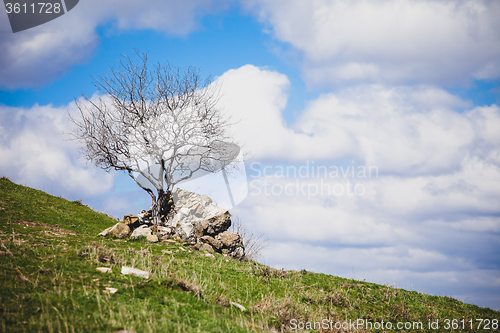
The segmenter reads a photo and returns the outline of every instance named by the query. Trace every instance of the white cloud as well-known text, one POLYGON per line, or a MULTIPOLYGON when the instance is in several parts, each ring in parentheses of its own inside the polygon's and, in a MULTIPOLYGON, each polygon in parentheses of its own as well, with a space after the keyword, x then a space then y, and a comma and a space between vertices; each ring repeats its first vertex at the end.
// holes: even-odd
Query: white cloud
POLYGON ((3 51, 0 55, 0 87, 11 88, 39 86, 65 72, 70 65, 81 62, 92 54, 92 50, 98 44, 98 39, 91 21, 87 21, 81 17, 74 15, 72 11, 55 20, 27 31, 14 34, 8 32, 10 28, 6 13, 2 11, 1 26, 3 33, 0 42, 0 47, 3 51))
POLYGON ((113 175, 97 169, 92 165, 86 165, 77 159, 77 146, 74 141, 69 141, 67 134, 69 127, 67 120, 66 108, 54 108, 50 106, 40 106, 36 105, 29 109, 6 107, 0 107, 0 117, 3 121, 0 127, 0 173, 4 176, 10 177, 13 181, 51 192, 74 197, 102 195, 113 187, 113 175))
POLYGON ((461 171, 443 175, 408 177, 385 176, 369 178, 344 177, 332 178, 323 175, 319 177, 284 177, 268 175, 249 179, 249 196, 239 210, 240 214, 250 217, 254 227, 263 231, 275 240, 285 240, 299 242, 316 242, 348 246, 379 247, 402 245, 429 246, 421 230, 427 228, 436 234, 432 238, 445 239, 453 229, 458 233, 474 231, 478 233, 499 232, 500 220, 494 216, 498 213, 498 203, 500 199, 500 167, 474 159, 465 161, 461 171), (350 192, 346 184, 350 181, 350 192))
POLYGON ((6 11, 0 12, 0 29, 5 32, 0 40, 0 87, 12 88, 38 86, 58 76, 68 70, 71 65, 80 63, 90 57, 99 40, 96 30, 100 25, 112 22, 114 28, 119 30, 134 29, 151 29, 164 32, 168 34, 184 35, 196 29, 200 17, 219 11, 227 7, 229 3, 221 3, 214 1, 191 0, 187 1, 170 1, 156 0, 147 2, 111 0, 104 1, 88 0, 79 2, 77 6, 69 12, 57 19, 26 31, 13 34, 9 33, 10 28, 6 11))
POLYGON ((481 153, 482 157, 500 165, 500 152, 498 148, 500 144, 500 115, 499 108, 496 104, 491 106, 477 107, 468 112, 467 116, 473 121, 474 127, 478 137, 478 153, 481 153))
POLYGON ((363 158, 367 165, 377 165, 382 172, 402 173, 406 172, 417 173, 433 172, 455 168, 460 164, 464 151, 473 143, 474 131, 468 119, 453 111, 453 107, 467 105, 439 88, 423 87, 411 89, 403 87, 391 88, 376 85, 374 86, 360 86, 342 91, 336 94, 323 95, 308 106, 294 126, 297 130, 319 139, 323 142, 331 142, 336 139, 335 133, 342 132, 351 139, 347 142, 351 154, 363 158))
POLYGON ((281 114, 286 105, 288 95, 286 91, 289 85, 289 80, 285 75, 267 70, 262 70, 252 65, 247 65, 240 68, 227 71, 218 80, 222 85, 220 103, 236 124, 232 128, 234 136, 243 145, 245 150, 255 153, 257 157, 271 157, 278 151, 287 152, 287 154, 278 154, 276 158, 282 158, 289 154, 291 158, 308 147, 303 144, 309 140, 306 135, 298 135, 291 129, 284 127, 284 120, 281 114))
POLYGON ((228 71, 218 79, 224 84, 221 104, 239 121, 234 127, 234 136, 258 159, 269 159, 285 161, 332 160, 339 158, 353 158, 369 165, 377 166, 381 173, 421 175, 450 172, 461 168, 465 156, 479 156, 488 153, 491 160, 498 160, 498 128, 500 109, 495 105, 487 107, 478 107, 464 113, 464 109, 471 108, 470 104, 440 88, 430 86, 402 87, 389 87, 381 85, 367 85, 344 89, 335 93, 325 94, 310 102, 295 122, 288 127, 282 114, 285 107, 289 82, 285 75, 248 65, 241 68, 228 71))
POLYGON ((418 1, 406 0, 362 1, 322 0, 307 1, 295 0, 290 1, 244 0, 245 6, 255 12, 261 21, 269 25, 269 29, 278 40, 288 43, 304 54, 304 78, 311 84, 338 84, 343 81, 401 83, 443 83, 451 85, 468 82, 472 79, 498 79, 500 75, 500 20, 500 2, 492 0, 445 0, 441 1, 425 0, 418 1))

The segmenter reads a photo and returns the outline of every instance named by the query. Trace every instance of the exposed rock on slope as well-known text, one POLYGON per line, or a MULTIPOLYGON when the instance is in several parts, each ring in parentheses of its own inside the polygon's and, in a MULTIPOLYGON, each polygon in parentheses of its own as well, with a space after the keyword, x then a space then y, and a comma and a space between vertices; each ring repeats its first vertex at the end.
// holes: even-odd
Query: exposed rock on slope
POLYGON ((231 225, 231 216, 228 211, 214 205, 210 197, 201 195, 182 189, 176 189, 171 193, 176 206, 162 226, 154 226, 152 221, 151 212, 142 211, 138 216, 128 215, 124 216, 124 223, 120 223, 103 231, 99 235, 104 236, 108 235, 124 239, 132 230, 131 238, 146 236, 151 241, 164 241, 170 238, 181 240, 193 244, 196 249, 226 254, 238 259, 244 258, 245 251, 241 237, 237 234, 227 231, 231 225), (116 229, 120 230, 119 237, 116 232, 112 233, 116 229))
POLYGON ((107 235, 117 238, 125 238, 129 236, 130 230, 129 226, 123 223, 118 223, 113 226, 109 228, 106 229, 99 234, 101 236, 109 236, 107 235))

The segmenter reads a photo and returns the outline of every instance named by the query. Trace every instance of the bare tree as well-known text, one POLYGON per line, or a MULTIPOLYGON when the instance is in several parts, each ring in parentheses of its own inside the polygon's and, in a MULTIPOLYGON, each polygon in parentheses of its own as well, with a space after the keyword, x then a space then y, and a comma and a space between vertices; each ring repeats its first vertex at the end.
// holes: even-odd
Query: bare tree
POLYGON ((168 64, 158 64, 151 69, 148 68, 148 55, 135 51, 139 59, 138 65, 127 56, 124 62, 120 61, 118 69, 110 68, 110 75, 93 80, 101 96, 91 97, 85 96, 77 102, 79 113, 69 116, 75 125, 74 137, 82 143, 82 155, 88 160, 108 171, 112 169, 125 171, 152 199, 152 214, 155 225, 161 224, 161 215, 168 213, 172 190, 179 182, 189 179, 199 171, 216 172, 230 166, 240 150, 226 134, 226 129, 230 125, 217 106, 218 89, 209 79, 201 80, 198 69, 188 68, 184 74, 168 64))

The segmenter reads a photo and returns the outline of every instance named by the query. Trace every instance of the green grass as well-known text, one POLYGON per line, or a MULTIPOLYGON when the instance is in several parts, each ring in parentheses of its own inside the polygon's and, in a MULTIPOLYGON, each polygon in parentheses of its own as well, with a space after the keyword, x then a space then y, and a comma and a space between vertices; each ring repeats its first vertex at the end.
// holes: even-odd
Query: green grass
MULTIPOLYGON (((394 324, 392 332, 461 332, 463 328, 445 330, 446 319, 456 319, 459 326, 464 322, 468 329, 472 319, 473 331, 498 331, 491 321, 488 329, 478 329, 479 319, 500 320, 500 312, 463 303, 449 297, 430 296, 412 291, 304 271, 279 271, 252 261, 239 262, 217 254, 213 259, 180 243, 165 243, 149 244, 143 239, 133 241, 106 239, 95 236, 103 229, 113 225, 116 221, 85 206, 1 179, 0 184, 0 305, 0 332, 114 332, 123 328, 138 332, 230 332, 291 331, 290 321, 315 323, 327 318, 334 323, 360 319, 394 324), (120 274, 121 266, 131 266, 151 272, 150 280, 120 274), (422 328, 397 330, 397 322, 422 323, 422 328), (96 272, 96 267, 111 267, 112 273, 96 272), (428 323, 437 321, 439 330, 428 329, 428 323), (106 293, 106 286, 118 289, 114 294, 106 293), (242 304, 247 310, 242 311, 230 302, 242 304)), ((372 331, 362 329, 356 330, 351 327, 343 332, 372 331)), ((383 332, 374 328, 373 332, 383 332)))

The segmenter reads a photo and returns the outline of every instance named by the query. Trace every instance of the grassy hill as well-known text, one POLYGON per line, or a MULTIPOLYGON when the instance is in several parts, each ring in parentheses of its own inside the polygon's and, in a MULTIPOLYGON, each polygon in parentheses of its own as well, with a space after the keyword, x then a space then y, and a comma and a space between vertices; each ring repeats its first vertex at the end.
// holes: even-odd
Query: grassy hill
POLYGON ((79 202, 73 202, 13 183, 4 177, 0 182, 0 332, 113 332, 123 329, 138 332, 231 332, 290 331, 304 327, 306 331, 327 332, 382 332, 381 325, 389 332, 421 332, 498 331, 499 312, 463 303, 451 298, 425 295, 417 292, 311 272, 277 270, 251 261, 239 262, 217 254, 210 256, 203 252, 191 250, 188 245, 179 243, 162 243, 150 244, 143 240, 116 240, 97 237, 97 233, 117 222, 113 219, 90 209, 79 202), (120 274, 121 266, 132 266, 152 273, 149 279, 120 274), (113 273, 99 273, 96 267, 110 267, 113 273), (117 293, 109 293, 106 288, 117 288, 117 293))

